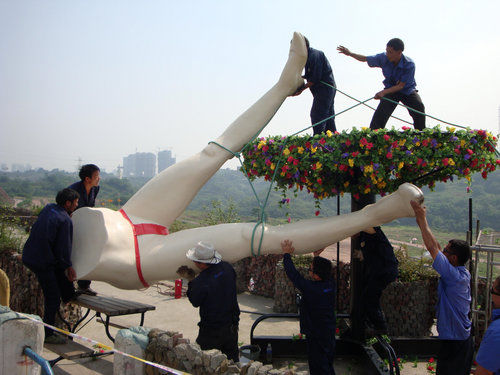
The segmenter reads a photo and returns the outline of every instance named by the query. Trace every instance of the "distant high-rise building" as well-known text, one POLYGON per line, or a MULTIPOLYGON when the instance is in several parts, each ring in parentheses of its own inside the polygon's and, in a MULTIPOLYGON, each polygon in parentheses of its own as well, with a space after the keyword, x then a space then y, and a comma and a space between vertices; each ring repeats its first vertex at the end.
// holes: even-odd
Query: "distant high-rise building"
POLYGON ((158 173, 162 172, 164 170, 172 165, 176 163, 176 158, 172 156, 172 154, 170 150, 166 150, 162 151, 158 151, 158 173))
POLYGON ((145 177, 149 178, 153 177, 156 173, 156 156, 152 153, 136 153, 127 156, 123 158, 123 177, 145 177))

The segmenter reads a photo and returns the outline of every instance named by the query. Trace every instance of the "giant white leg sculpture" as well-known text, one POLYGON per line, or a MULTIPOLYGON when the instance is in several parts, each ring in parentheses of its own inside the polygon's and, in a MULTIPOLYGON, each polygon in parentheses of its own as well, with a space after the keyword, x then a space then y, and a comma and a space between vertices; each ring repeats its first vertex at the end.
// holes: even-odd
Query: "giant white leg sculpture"
MULTIPOLYGON (((120 288, 129 289, 140 288, 155 281, 175 278, 178 267, 187 264, 194 269, 185 256, 186 251, 200 240, 211 242, 227 261, 234 261, 251 255, 250 245, 254 223, 226 224, 181 231, 167 236, 152 234, 135 236, 131 224, 121 213, 107 209, 81 208, 73 214, 74 227, 73 264, 79 278, 105 281, 120 288)), ((168 226, 180 215, 205 183, 232 155, 215 144, 210 144, 200 153, 169 168, 147 184, 126 203, 123 209, 133 224, 154 223, 168 226)), ((395 193, 357 212, 336 217, 307 220, 292 224, 265 228, 261 250, 262 254, 280 252, 280 242, 284 239, 292 239, 297 254, 313 251, 352 235, 367 227, 380 225, 401 217, 414 216, 409 200, 423 200, 423 195, 418 188, 410 184, 405 184, 395 193)), ((288 95, 294 92, 304 81, 299 77, 307 59, 304 38, 295 32, 291 45, 289 58, 278 83, 241 116, 215 141, 233 151, 238 151, 268 123, 288 95)), ((255 250, 258 245, 261 232, 259 227, 255 234, 255 250)))

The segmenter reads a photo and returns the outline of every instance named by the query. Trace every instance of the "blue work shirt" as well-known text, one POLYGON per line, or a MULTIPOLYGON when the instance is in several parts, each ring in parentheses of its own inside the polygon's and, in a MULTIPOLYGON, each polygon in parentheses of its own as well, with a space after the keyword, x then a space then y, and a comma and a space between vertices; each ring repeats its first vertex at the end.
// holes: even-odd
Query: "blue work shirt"
POLYGON ((334 336, 336 323, 335 314, 336 288, 335 281, 331 278, 327 280, 315 281, 305 279, 296 269, 291 258, 290 254, 285 253, 283 259, 284 268, 287 275, 297 289, 302 293, 302 297, 300 309, 300 316, 301 332, 312 338, 330 338, 334 336))
POLYGON ((194 279, 188 283, 187 295, 191 304, 195 307, 199 307, 200 321, 198 325, 204 328, 210 328, 215 329, 238 323, 240 311, 236 294, 236 274, 232 266, 228 262, 221 261, 220 263, 212 265, 208 268, 204 270, 194 279))
POLYGON ((494 309, 492 312, 492 322, 489 326, 483 338, 476 357, 476 362, 484 368, 494 373, 494 375, 500 375, 500 309, 494 309))
POLYGON ((39 215, 31 230, 30 234, 24 246, 22 257, 23 263, 32 269, 45 269, 51 267, 65 269, 72 266, 71 257, 73 230, 73 224, 71 219, 67 212, 63 207, 53 203, 45 206, 39 215))
POLYGON ((398 82, 404 82, 405 86, 399 92, 406 95, 410 95, 416 89, 415 72, 415 65, 412 60, 404 55, 402 55, 398 64, 396 65, 389 61, 385 53, 381 53, 373 56, 367 56, 367 62, 370 67, 380 67, 385 78, 383 82, 385 88, 389 88, 398 84, 398 82))
POLYGON ((323 52, 310 47, 308 50, 308 56, 307 61, 305 67, 305 73, 303 77, 309 82, 313 82, 315 84, 309 88, 314 97, 314 95, 322 90, 322 88, 328 88, 329 91, 334 89, 319 82, 323 81, 335 87, 335 83, 332 70, 328 60, 323 52))
POLYGON ((465 266, 453 266, 440 250, 433 262, 433 268, 441 275, 438 285, 438 303, 436 307, 437 313, 437 329, 439 334, 439 338, 445 340, 465 340, 470 336, 471 326, 471 322, 468 316, 470 309, 471 298, 470 287, 470 274, 465 266))
POLYGON ((96 198, 100 188, 99 186, 95 186, 91 188, 89 194, 87 194, 83 181, 79 181, 67 187, 74 190, 79 193, 79 197, 77 209, 83 207, 94 207, 96 198))

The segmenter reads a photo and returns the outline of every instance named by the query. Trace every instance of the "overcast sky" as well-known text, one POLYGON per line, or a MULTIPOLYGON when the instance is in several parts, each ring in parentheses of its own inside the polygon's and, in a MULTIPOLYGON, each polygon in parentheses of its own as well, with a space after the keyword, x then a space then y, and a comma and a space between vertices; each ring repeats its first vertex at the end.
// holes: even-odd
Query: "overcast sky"
MULTIPOLYGON (((388 39, 399 36, 405 43, 405 54, 415 60, 417 87, 429 114, 453 123, 498 133, 500 96, 500 0, 412 1, 268 1, 148 1, 66 0, 54 1, 0 0, 0 163, 28 163, 35 167, 74 170, 80 157, 83 163, 95 163, 110 172, 122 163, 122 157, 135 152, 152 152, 170 148, 179 161, 200 150, 275 83, 286 60, 293 30, 308 36, 312 47, 323 50, 332 65, 338 88, 361 100, 367 99, 383 88, 381 71, 335 52, 339 43, 358 53, 369 55, 383 52, 388 39)), ((308 126, 312 96, 305 91, 301 96, 287 100, 262 135, 291 134, 308 126)), ((338 130, 369 125, 373 110, 357 108, 337 117, 338 130)), ((337 113, 355 103, 338 92, 335 103, 337 113)), ((408 120, 409 116, 403 108, 395 113, 408 120)), ((388 125, 399 127, 405 125, 392 120, 388 125)))

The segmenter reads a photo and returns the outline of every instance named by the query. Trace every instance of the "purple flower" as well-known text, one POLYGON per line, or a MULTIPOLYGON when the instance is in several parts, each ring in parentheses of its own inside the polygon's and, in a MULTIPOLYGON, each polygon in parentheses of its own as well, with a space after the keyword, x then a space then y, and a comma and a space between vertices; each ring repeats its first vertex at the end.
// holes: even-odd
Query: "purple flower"
POLYGON ((394 164, 393 166, 392 164, 389 168, 390 170, 394 170, 395 168, 394 164))
POLYGON ((412 152, 408 150, 404 153, 406 153, 406 155, 411 155, 412 153, 412 152))
POLYGON ((476 144, 477 144, 477 141, 473 136, 470 140, 471 143, 476 144))
POLYGON ((342 156, 342 158, 347 158, 349 155, 349 153, 344 153, 340 156, 342 156))
POLYGON ((450 141, 455 142, 459 139, 457 137, 453 135, 453 136, 450 137, 450 141))
POLYGON ((464 155, 464 159, 467 160, 469 160, 471 156, 471 155, 467 153, 467 154, 464 155))
POLYGON ((299 171, 297 171, 293 176, 293 178, 298 179, 300 175, 299 171))
POLYGON ((419 142, 419 141, 418 137, 414 137, 412 141, 415 145, 417 142, 419 142))
POLYGON ((432 147, 435 148, 437 146, 438 142, 437 143, 436 139, 432 139, 431 142, 432 147))
POLYGON ((378 169, 380 165, 378 163, 374 163, 373 166, 374 170, 377 170, 378 169))

